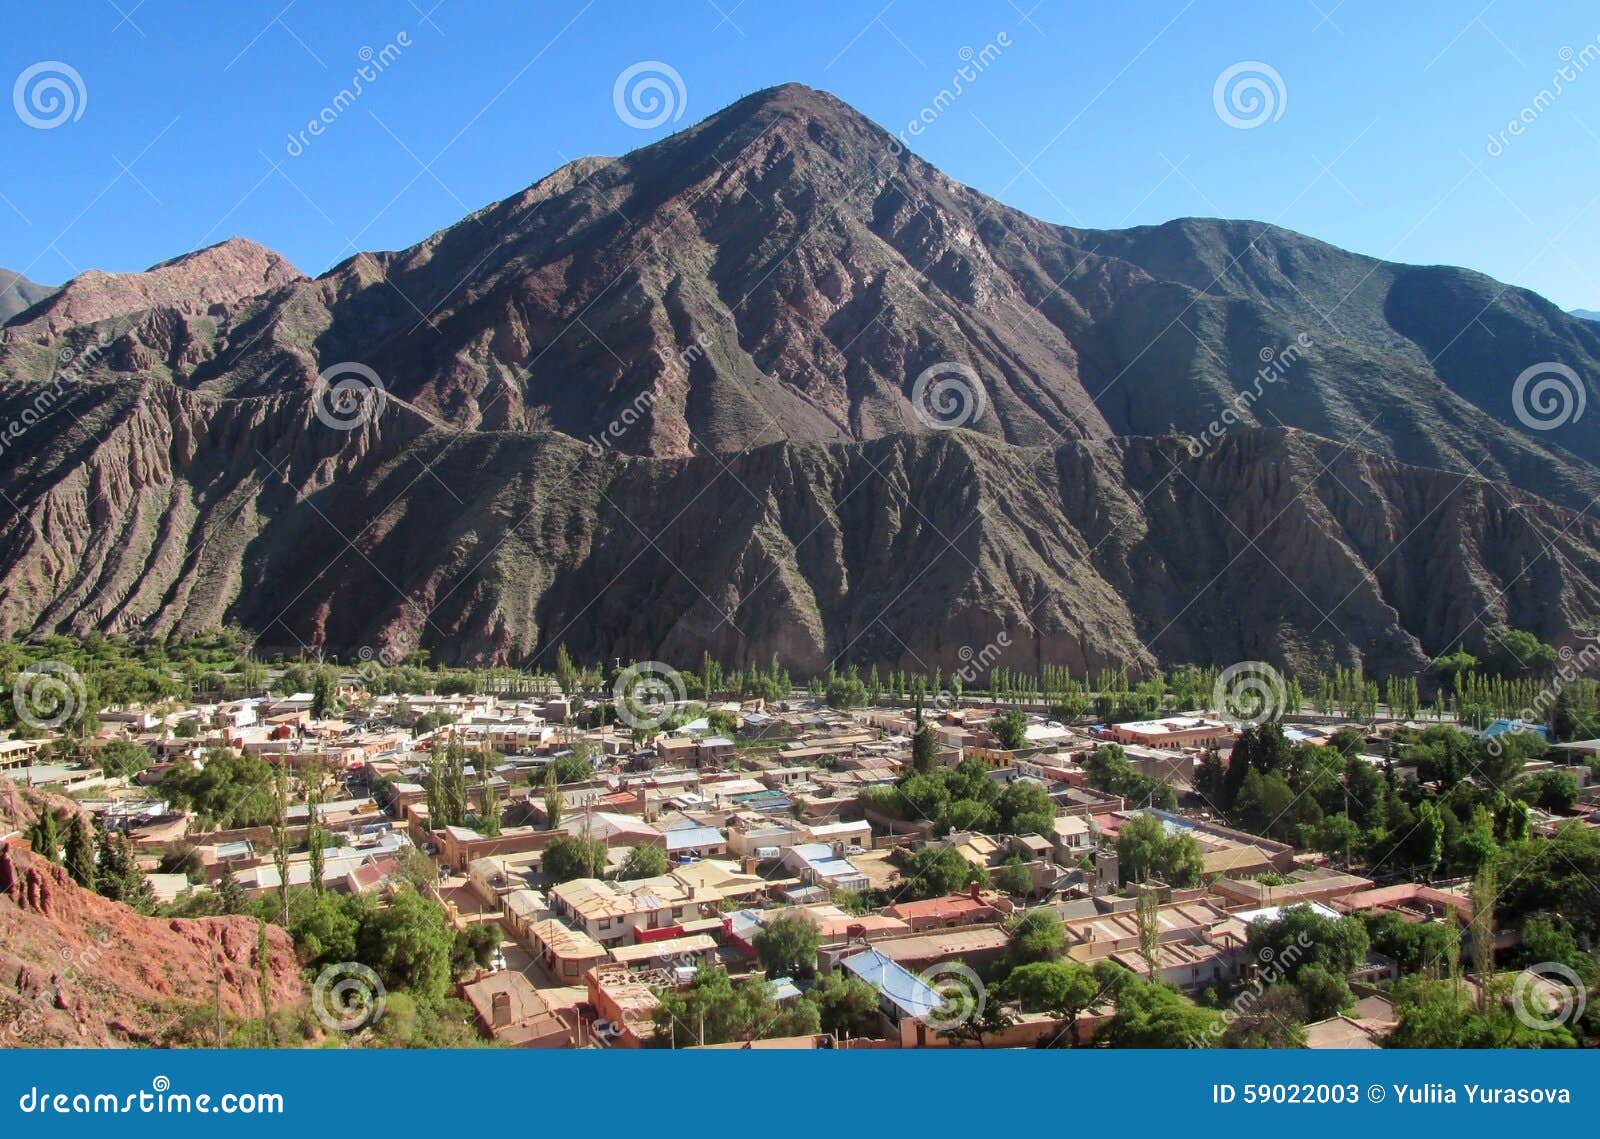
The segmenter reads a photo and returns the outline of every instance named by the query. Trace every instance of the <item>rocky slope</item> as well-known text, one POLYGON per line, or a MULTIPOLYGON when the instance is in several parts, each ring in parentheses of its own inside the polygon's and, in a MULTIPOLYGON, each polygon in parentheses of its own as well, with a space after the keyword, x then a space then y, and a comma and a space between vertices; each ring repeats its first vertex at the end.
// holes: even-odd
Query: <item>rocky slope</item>
MULTIPOLYGON (((76 886, 62 868, 32 854, 22 842, 6 840, 0 845, 0 1046, 106 1047, 159 1045, 177 1040, 196 1023, 209 1024, 218 1000, 227 1016, 259 1017, 257 923, 243 917, 169 921, 147 917, 76 886)), ((303 1005, 306 993, 288 936, 279 928, 268 929, 268 969, 273 1007, 303 1005)), ((33 822, 42 801, 25 799, 10 781, 0 781, 0 834, 33 822)), ((56 801, 57 809, 76 810, 70 802, 56 801)))
POLYGON ((1262 224, 1193 219, 1127 231, 1080 231, 1039 222, 949 180, 832 97, 794 85, 754 95, 694 127, 620 159, 582 159, 403 252, 360 254, 313 281, 259 247, 233 240, 134 276, 85 275, 9 323, 0 353, 0 424, 52 423, 1 438, 0 629, 197 628, 233 620, 284 649, 426 646, 442 659, 526 662, 562 641, 586 655, 785 657, 803 669, 846 658, 948 667, 1004 630, 1028 661, 1336 659, 1403 668, 1507 620, 1562 640, 1599 626, 1590 505, 1600 493, 1600 444, 1576 417, 1548 432, 1527 428, 1511 393, 1524 368, 1549 361, 1573 369, 1586 399, 1600 371, 1600 328, 1466 270, 1389 265, 1262 224), (341 421, 316 376, 369 368, 385 392, 341 421), (951 363, 966 401, 915 406, 925 371, 951 363))
POLYGON ((0 324, 42 300, 54 291, 52 287, 37 284, 10 270, 0 269, 0 324))
MULTIPOLYGON (((655 459, 592 451, 557 433, 469 432, 443 427, 398 402, 350 436, 327 429, 299 398, 230 399, 152 383, 75 389, 68 428, 24 456, 0 484, 19 512, 0 522, 0 564, 8 565, 0 628, 199 629, 234 620, 275 648, 427 647, 446 660, 526 661, 563 643, 589 659, 609 655, 694 659, 706 647, 733 661, 778 654, 805 670, 835 657, 951 668, 1005 633, 1013 664, 1268 659, 1361 661, 1383 670, 1413 667, 1462 636, 1474 644, 1505 622, 1561 640, 1600 621, 1600 521, 1480 477, 1420 468, 1291 429, 1234 432, 1196 458, 1177 437, 1121 437, 1024 448, 967 432, 894 436, 862 444, 775 443, 732 456, 655 459)), ((16 385, 0 392, 0 418, 32 392, 16 385)))

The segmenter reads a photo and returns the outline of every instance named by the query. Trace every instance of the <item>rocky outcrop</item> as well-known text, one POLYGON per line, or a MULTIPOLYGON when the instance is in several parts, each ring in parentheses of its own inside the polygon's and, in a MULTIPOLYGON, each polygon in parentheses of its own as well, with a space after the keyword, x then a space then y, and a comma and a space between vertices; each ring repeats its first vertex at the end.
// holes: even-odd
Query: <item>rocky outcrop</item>
MULTIPOLYGON (((256 921, 242 917, 164 920, 144 916, 75 885, 62 868, 32 853, 20 839, 0 840, 0 1047, 56 1046, 103 1047, 159 1045, 183 1040, 194 1018, 209 1023, 218 1010, 228 1017, 260 1017, 261 975, 266 974, 268 998, 275 1009, 303 1005, 306 993, 289 936, 280 928, 267 926, 266 961, 258 961, 259 933, 256 921)), ((41 803, 28 804, 6 780, 7 798, 0 810, 12 823, 33 818, 41 803)), ((43 805, 52 809, 77 810, 69 801, 55 800, 43 805)))

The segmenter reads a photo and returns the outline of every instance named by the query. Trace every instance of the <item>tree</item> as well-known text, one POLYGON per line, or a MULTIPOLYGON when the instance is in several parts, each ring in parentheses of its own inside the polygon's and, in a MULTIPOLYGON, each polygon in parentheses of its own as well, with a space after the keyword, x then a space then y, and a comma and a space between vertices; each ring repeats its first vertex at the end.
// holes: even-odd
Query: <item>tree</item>
POLYGON ((327 718, 338 710, 337 683, 330 669, 318 668, 313 683, 310 713, 312 719, 318 720, 327 718))
POLYGON ((1026 741, 1027 716, 1020 711, 1013 710, 1001 714, 990 720, 989 727, 1006 750, 1014 750, 1023 747, 1026 741))
POLYGON ((1105 994, 1102 984, 1090 967, 1073 961, 1036 961, 1013 970, 1002 985, 1003 995, 1019 1002, 1023 1010, 1029 1012, 1044 1011, 1065 1022, 1067 1036, 1071 1044, 1078 1044, 1077 1022, 1080 1015, 1097 1004, 1105 994))
POLYGON ((309 968, 357 960, 357 938, 363 918, 372 907, 362 895, 344 895, 324 893, 297 904, 288 929, 300 960, 309 968))
POLYGON ((1029 780, 1015 780, 1006 786, 995 799, 994 806, 1002 833, 1046 835, 1052 833, 1055 814, 1054 804, 1045 788, 1039 783, 1029 780))
POLYGON ((95 890, 97 869, 95 844, 92 826, 87 816, 80 813, 73 817, 67 832, 63 862, 70 876, 79 886, 89 890, 95 890))
POLYGON ((820 977, 807 996, 818 1006, 821 1030, 838 1035, 863 1036, 873 1034, 879 1025, 879 996, 877 990, 865 982, 836 970, 820 977))
POLYGON ((1295 988, 1285 985, 1273 985, 1247 1003, 1237 1005, 1233 1018, 1221 1036, 1220 1044, 1226 1048, 1275 1048, 1284 1049, 1304 1047, 1306 1039, 1303 1023, 1307 1018, 1306 1006, 1300 994, 1295 988))
POLYGON ((1127 974, 1115 986, 1116 1013, 1097 1035, 1095 1040, 1116 1048, 1156 1048, 1211 1047, 1224 1035, 1223 1016, 1215 1010, 1198 1007, 1189 1002, 1171 987, 1127 974))
POLYGON ((558 828, 562 817, 563 799, 559 786, 559 778, 556 766, 552 764, 546 766, 543 784, 543 801, 548 829, 553 830, 558 828))
POLYGON ((1116 846, 1121 876, 1124 882, 1139 882, 1157 879, 1182 888, 1197 885, 1203 875, 1204 863, 1197 843, 1191 835, 1181 833, 1169 835, 1159 817, 1148 814, 1138 814, 1128 819, 1119 830, 1116 846))
POLYGON ((561 835, 551 841, 542 854, 542 869, 552 882, 558 883, 580 878, 597 878, 602 875, 605 865, 605 846, 601 841, 581 836, 561 835))
POLYGON ((100 747, 93 756, 106 776, 130 778, 149 767, 152 760, 151 754, 146 748, 126 740, 112 740, 100 747))
POLYGON ((764 923, 752 943, 762 967, 769 978, 784 976, 801 979, 808 978, 816 972, 819 935, 817 926, 806 917, 781 915, 764 923))
POLYGON ((656 1031, 656 1046, 728 1043, 766 1038, 816 1034, 821 1029, 817 1005, 803 997, 780 1009, 773 1000, 769 983, 757 980, 734 986, 726 970, 702 967, 685 989, 662 991, 652 1016, 656 1031))
POLYGON ((225 829, 271 825, 277 818, 277 799, 272 765, 259 757, 241 754, 226 748, 212 748, 198 761, 181 760, 163 777, 159 786, 163 795, 196 816, 201 829, 225 829))
POLYGON ((669 865, 665 852, 658 847, 647 844, 638 844, 631 848, 617 874, 618 880, 630 880, 657 877, 667 873, 669 865))
POLYGON ((1369 946, 1368 932, 1362 922, 1354 917, 1326 918, 1307 905, 1287 907, 1275 919, 1259 918, 1250 924, 1247 935, 1249 948, 1257 960, 1272 962, 1282 975, 1294 982, 1307 967, 1318 966, 1339 977, 1346 977, 1365 961, 1369 946))
POLYGON ((571 754, 556 757, 551 764, 559 784, 564 784, 587 781, 593 778, 595 773, 594 767, 587 751, 575 751, 571 754))
POLYGON ((1471 999, 1470 990, 1453 980, 1432 980, 1408 977, 1397 984, 1393 991, 1394 1007, 1400 1021, 1385 1042, 1388 1047, 1403 1048, 1563 1048, 1575 1046, 1573 1035, 1566 1025, 1558 1024, 1550 1028, 1533 1028, 1514 1012, 1509 995, 1493 984, 1487 999, 1480 1004, 1471 999))
POLYGON ((496 837, 500 835, 502 827, 502 808, 497 789, 486 758, 483 765, 481 788, 481 799, 482 807, 478 814, 478 831, 487 837, 496 837))
POLYGON ((920 697, 916 709, 916 726, 912 741, 911 767, 914 772, 925 774, 933 773, 939 767, 938 754, 938 739, 931 724, 924 719, 920 697))
POLYGON ((34 825, 28 829, 26 836, 33 852, 52 862, 58 862, 61 858, 61 839, 59 822, 53 810, 48 807, 40 807, 38 818, 34 825))
POLYGON ((96 882, 98 891, 102 896, 128 905, 141 913, 149 914, 154 911, 156 902, 152 888, 137 863, 132 846, 126 835, 120 832, 114 833, 102 830, 99 835, 96 882))
POLYGON ((925 846, 910 857, 905 873, 906 892, 911 900, 938 897, 962 891, 970 882, 987 880, 986 872, 972 864, 956 848, 945 846, 925 846))
POLYGON ((488 968, 499 951, 504 937, 501 927, 496 921, 470 923, 456 933, 452 951, 451 966, 453 975, 459 976, 475 968, 488 968))
POLYGON ((1040 908, 1028 910, 1015 920, 1009 932, 1005 960, 1010 968, 1016 969, 1029 964, 1055 961, 1066 953, 1066 935, 1060 919, 1054 910, 1040 908))
POLYGON ((361 921, 356 940, 359 960, 378 972, 387 986, 409 990, 421 1003, 433 1003, 444 998, 451 976, 451 956, 455 938, 441 907, 413 891, 403 889, 388 905, 368 913, 361 921))
POLYGON ((1295 982, 1295 989, 1304 1003, 1307 1022, 1321 1021, 1334 1016, 1354 1003, 1354 998, 1344 977, 1319 964, 1311 964, 1300 970, 1295 982))
POLYGON ((994 874, 995 887, 1011 895, 1029 895, 1033 889, 1033 876, 1026 862, 1021 857, 1013 855, 994 874))

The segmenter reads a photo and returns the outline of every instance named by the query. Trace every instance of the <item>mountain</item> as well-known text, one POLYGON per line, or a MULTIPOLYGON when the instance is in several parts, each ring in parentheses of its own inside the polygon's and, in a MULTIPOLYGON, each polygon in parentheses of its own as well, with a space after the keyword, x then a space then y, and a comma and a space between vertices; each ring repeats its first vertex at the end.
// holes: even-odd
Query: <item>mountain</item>
POLYGON ((51 378, 52 428, 6 442, 0 484, 15 513, 0 523, 0 629, 195 629, 235 621, 275 648, 429 647, 440 660, 548 661, 560 642, 580 656, 764 659, 775 651, 803 670, 844 658, 949 669, 1004 632, 1012 665, 1263 659, 1408 668, 1508 622, 1560 641, 1600 627, 1600 530, 1584 512, 1600 492, 1600 442, 1571 414, 1538 431, 1513 393, 1531 366, 1570 368, 1586 401, 1600 372, 1600 328, 1469 270, 1382 263, 1262 223, 1193 219, 1117 232, 1045 224, 951 181, 831 95, 789 85, 753 95, 691 128, 619 159, 583 158, 405 251, 362 253, 314 279, 238 239, 135 275, 86 274, 8 324, 0 358, 0 423, 23 415, 51 378))
POLYGON ((54 292, 52 287, 37 284, 12 271, 0 268, 0 325, 54 292))
POLYGON ((1570 310, 1569 315, 1581 319, 1592 321, 1600 321, 1600 311, 1581 309, 1570 310))

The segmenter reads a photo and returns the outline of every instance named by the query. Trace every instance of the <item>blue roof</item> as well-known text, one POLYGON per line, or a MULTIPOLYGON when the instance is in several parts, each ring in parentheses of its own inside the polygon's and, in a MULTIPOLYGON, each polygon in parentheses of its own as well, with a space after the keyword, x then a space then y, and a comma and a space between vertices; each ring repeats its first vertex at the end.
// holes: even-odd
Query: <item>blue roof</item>
POLYGON ((872 947, 840 961, 841 966, 876 989, 905 1016, 924 1018, 943 1007, 946 999, 919 977, 872 947))
POLYGON ((704 826, 696 826, 665 832, 666 847, 669 852, 722 844, 725 840, 721 832, 714 827, 704 826))
POLYGON ((1549 733, 1547 727, 1520 720, 1502 718, 1495 720, 1482 731, 1480 739, 1489 739, 1502 735, 1529 732, 1536 734, 1544 741, 1549 742, 1549 733))

